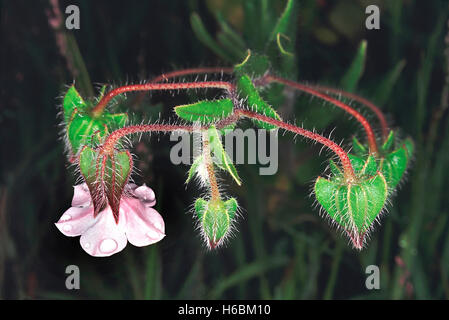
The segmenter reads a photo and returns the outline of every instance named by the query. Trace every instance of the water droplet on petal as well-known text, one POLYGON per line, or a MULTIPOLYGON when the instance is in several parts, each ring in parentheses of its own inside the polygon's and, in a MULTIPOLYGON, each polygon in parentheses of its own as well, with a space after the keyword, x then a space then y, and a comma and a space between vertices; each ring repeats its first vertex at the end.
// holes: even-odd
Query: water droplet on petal
POLYGON ((103 253, 110 253, 117 249, 118 245, 116 241, 112 239, 103 239, 100 245, 100 251, 103 253))
POLYGON ((67 232, 71 231, 72 229, 72 225, 67 224, 63 226, 63 230, 67 232))
POLYGON ((88 249, 89 247, 90 249, 90 243, 87 242, 83 244, 84 248, 88 249))

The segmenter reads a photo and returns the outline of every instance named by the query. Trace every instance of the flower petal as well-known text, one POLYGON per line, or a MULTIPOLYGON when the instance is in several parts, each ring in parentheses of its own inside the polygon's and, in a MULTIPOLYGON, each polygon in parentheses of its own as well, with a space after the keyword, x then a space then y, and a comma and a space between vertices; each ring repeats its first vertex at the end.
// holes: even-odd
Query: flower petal
POLYGON ((74 186, 74 195, 72 201, 72 206, 75 207, 85 206, 89 206, 91 202, 91 197, 86 183, 85 183, 74 186))
POLYGON ((80 239, 80 244, 85 251, 92 256, 99 257, 103 257, 110 256, 121 251, 126 247, 127 241, 124 228, 125 223, 123 212, 121 212, 121 219, 119 220, 119 224, 116 224, 112 211, 109 206, 104 210, 95 218, 96 223, 84 233, 82 235, 80 239))
POLYGON ((65 211, 65 212, 57 223, 55 223, 56 227, 65 235, 70 237, 79 236, 92 226, 95 222, 93 211, 93 207, 82 208, 78 207, 72 207, 65 211))
POLYGON ((156 203, 156 199, 154 191, 150 188, 144 184, 143 186, 137 187, 134 191, 134 195, 140 199, 144 204, 146 206, 153 207, 156 203))
POLYGON ((122 207, 126 216, 126 235, 130 243, 139 247, 150 245, 159 241, 165 237, 165 225, 163 219, 155 209, 145 206, 137 199, 128 198, 126 199, 122 199, 122 207))

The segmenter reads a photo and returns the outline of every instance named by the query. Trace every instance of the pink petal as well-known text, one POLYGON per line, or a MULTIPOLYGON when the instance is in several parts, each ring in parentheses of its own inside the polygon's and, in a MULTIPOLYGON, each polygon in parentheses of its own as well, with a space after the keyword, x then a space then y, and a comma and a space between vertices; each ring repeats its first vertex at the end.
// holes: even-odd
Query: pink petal
POLYGON ((90 227, 87 231, 83 233, 80 239, 80 244, 85 251, 92 256, 99 257, 104 257, 112 255, 123 250, 127 244, 127 240, 124 227, 126 223, 124 220, 124 215, 121 211, 120 216, 119 224, 117 225, 114 219, 113 214, 109 206, 101 212, 100 212, 96 219, 95 224, 90 227))
POLYGON ((60 219, 55 225, 64 235, 72 237, 81 235, 83 233, 92 226, 95 222, 93 211, 93 207, 82 208, 76 207, 71 207, 62 215, 60 219))
POLYGON ((126 216, 126 235, 130 243, 139 247, 150 245, 159 241, 165 237, 165 225, 163 219, 157 211, 152 208, 144 206, 139 200, 130 198, 124 198, 121 205, 126 216))
POLYGON ((134 191, 134 195, 140 199, 145 205, 151 207, 155 205, 156 203, 156 199, 154 191, 151 188, 147 187, 145 184, 136 188, 134 191))
POLYGON ((72 206, 74 207, 85 206, 89 206, 91 201, 91 197, 86 183, 85 183, 74 186, 74 195, 72 201, 72 206))

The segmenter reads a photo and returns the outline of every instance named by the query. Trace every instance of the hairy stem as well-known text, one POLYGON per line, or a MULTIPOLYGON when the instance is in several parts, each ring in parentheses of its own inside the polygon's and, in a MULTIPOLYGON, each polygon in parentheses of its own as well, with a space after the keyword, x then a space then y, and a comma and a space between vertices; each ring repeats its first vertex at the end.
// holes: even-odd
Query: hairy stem
POLYGON ((202 136, 203 146, 203 151, 204 159, 208 175, 210 186, 211 196, 211 200, 219 200, 220 198, 220 193, 215 174, 214 166, 211 158, 210 151, 208 134, 207 132, 203 132, 202 136))
POLYGON ((262 115, 248 110, 239 109, 235 112, 242 116, 261 121, 271 124, 283 129, 287 130, 305 137, 315 141, 327 147, 335 153, 339 158, 341 162, 343 169, 345 178, 347 182, 355 181, 356 177, 351 163, 349 158, 346 152, 339 145, 332 141, 320 135, 315 133, 285 122, 262 115))
POLYGON ((228 82, 220 81, 206 81, 202 82, 173 83, 152 83, 133 85, 129 85, 116 88, 107 93, 92 110, 92 114, 96 116, 100 115, 111 100, 116 96, 125 93, 129 92, 142 91, 165 90, 174 90, 206 88, 215 88, 224 89, 230 92, 234 90, 234 85, 228 82))
POLYGON ((381 128, 383 140, 384 138, 385 140, 388 136, 389 127, 385 116, 381 110, 375 104, 364 98, 355 94, 338 89, 317 85, 319 86, 308 86, 325 93, 330 93, 340 95, 349 98, 362 104, 369 108, 373 112, 375 113, 379 121, 381 128))
POLYGON ((151 82, 154 83, 165 81, 170 79, 173 78, 187 75, 198 74, 214 73, 229 74, 233 72, 233 68, 219 67, 205 67, 203 68, 192 68, 180 70, 176 70, 174 71, 162 74, 152 79, 151 82))
POLYGON ((137 133, 154 132, 163 132, 182 131, 186 131, 191 132, 194 130, 193 126, 176 125, 152 124, 150 125, 135 125, 123 127, 112 132, 106 139, 102 147, 102 152, 108 154, 112 154, 115 146, 121 138, 128 135, 137 133))
POLYGON ((370 152, 377 153, 378 151, 376 139, 374 132, 371 126, 365 117, 361 115, 358 111, 340 101, 312 88, 290 80, 275 76, 271 75, 267 75, 262 79, 271 82, 277 82, 307 93, 320 98, 331 103, 345 111, 350 114, 359 121, 366 131, 370 152))

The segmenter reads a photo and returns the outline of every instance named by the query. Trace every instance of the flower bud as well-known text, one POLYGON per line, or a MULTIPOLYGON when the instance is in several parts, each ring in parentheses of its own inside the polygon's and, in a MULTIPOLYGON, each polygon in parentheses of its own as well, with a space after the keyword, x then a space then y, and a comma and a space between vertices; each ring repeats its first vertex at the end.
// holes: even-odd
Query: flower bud
POLYGON ((233 198, 231 198, 226 201, 212 199, 208 201, 202 198, 198 198, 195 203, 195 211, 200 223, 203 235, 209 248, 213 249, 221 245, 229 234, 238 206, 237 201, 233 198))

